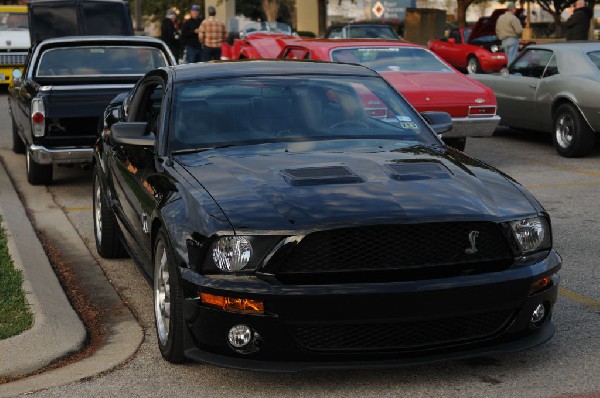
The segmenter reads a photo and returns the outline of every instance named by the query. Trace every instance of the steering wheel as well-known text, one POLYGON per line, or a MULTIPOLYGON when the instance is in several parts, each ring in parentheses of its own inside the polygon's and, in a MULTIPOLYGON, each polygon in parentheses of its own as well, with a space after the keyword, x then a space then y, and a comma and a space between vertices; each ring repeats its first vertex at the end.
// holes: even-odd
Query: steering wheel
POLYGON ((345 126, 350 127, 357 127, 368 128, 369 126, 365 123, 360 121, 354 120, 346 120, 335 123, 328 127, 331 128, 337 128, 345 126))

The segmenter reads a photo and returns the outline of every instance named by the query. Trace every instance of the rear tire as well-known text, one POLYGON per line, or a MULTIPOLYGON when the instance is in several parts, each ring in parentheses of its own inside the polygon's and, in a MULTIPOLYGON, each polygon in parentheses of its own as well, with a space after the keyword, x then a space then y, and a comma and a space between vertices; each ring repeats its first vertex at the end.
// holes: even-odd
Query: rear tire
POLYGON ((570 103, 560 104, 555 113, 554 122, 553 140, 555 148, 560 155, 566 157, 581 157, 587 155, 593 150, 595 142, 595 134, 585 121, 577 108, 570 103))
POLYGON ((127 253, 120 239, 121 232, 118 226, 116 218, 109 206, 106 196, 101 187, 97 170, 93 177, 93 206, 94 228, 95 241, 98 254, 102 257, 110 259, 115 258, 122 258, 127 257, 127 253))
POLYGON ((166 360, 172 363, 180 363, 185 361, 183 337, 184 328, 183 315, 183 295, 180 283, 179 274, 173 258, 172 251, 166 234, 162 228, 158 232, 154 252, 154 273, 153 277, 154 303, 155 316, 158 345, 162 355, 166 360))
POLYGON ((13 152, 17 154, 21 154, 25 153, 26 148, 24 143, 20 136, 19 136, 17 127, 15 121, 11 117, 12 127, 12 141, 13 139, 12 148, 13 152))
POLYGON ((467 66, 466 68, 468 73, 471 74, 482 73, 482 69, 480 63, 477 58, 476 56, 469 56, 467 62, 467 66))
POLYGON ((53 165, 51 164, 46 165, 37 163, 31 158, 29 151, 26 151, 26 166, 27 176, 28 182, 32 185, 50 185, 52 181, 53 177, 53 165))

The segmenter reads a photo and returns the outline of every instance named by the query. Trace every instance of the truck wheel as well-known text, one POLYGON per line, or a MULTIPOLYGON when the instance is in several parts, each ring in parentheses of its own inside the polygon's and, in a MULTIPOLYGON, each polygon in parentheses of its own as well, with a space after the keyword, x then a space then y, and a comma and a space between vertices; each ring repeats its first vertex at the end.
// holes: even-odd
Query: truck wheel
POLYGON ((446 138, 442 140, 447 144, 445 145, 447 145, 452 147, 461 151, 464 151, 466 146, 466 137, 457 137, 455 138, 446 138))
POLYGON ((12 149, 14 153, 21 154, 25 153, 26 148, 24 143, 20 136, 19 136, 17 127, 15 123, 14 119, 11 119, 12 125, 12 136, 13 142, 12 149))
POLYGON ((555 148, 560 155, 566 157, 581 157, 587 155, 593 150, 595 142, 595 134, 587 124, 578 110, 572 104, 566 103, 559 106, 556 111, 554 119, 554 127, 553 140, 555 148))
POLYGON ((93 176, 93 208, 95 241, 98 254, 104 258, 122 258, 127 256, 126 251, 120 239, 120 231, 114 214, 110 208, 100 184, 99 178, 97 170, 93 176))
POLYGON ((467 62, 467 71, 469 74, 482 73, 482 69, 477 57, 473 56, 469 56, 467 62))
POLYGON ((180 363, 185 361, 183 339, 184 324, 183 319, 183 295, 178 272, 166 234, 162 228, 159 230, 154 250, 154 270, 153 274, 154 306, 158 345, 162 355, 166 360, 172 363, 180 363))
POLYGON ((34 161, 31 157, 28 150, 26 156, 26 166, 27 176, 28 182, 32 185, 48 185, 52 182, 53 172, 52 164, 46 165, 39 164, 34 161))

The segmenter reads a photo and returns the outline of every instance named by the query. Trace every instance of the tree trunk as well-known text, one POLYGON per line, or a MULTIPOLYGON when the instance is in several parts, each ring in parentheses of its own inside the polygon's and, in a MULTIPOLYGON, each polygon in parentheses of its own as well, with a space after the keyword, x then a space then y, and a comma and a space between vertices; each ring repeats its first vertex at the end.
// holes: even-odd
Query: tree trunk
POLYGON ((277 21, 278 14, 279 10, 279 1, 277 0, 262 0, 262 7, 265 14, 268 22, 273 22, 277 21))

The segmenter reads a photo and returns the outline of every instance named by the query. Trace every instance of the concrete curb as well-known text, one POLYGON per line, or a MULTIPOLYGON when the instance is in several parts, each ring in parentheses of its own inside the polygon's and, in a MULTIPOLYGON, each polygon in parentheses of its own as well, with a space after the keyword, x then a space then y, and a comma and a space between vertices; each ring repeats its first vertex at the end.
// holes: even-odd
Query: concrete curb
POLYGON ((134 355, 144 339, 143 330, 129 309, 121 299, 75 228, 46 187, 36 187, 27 183, 23 157, 6 150, 0 150, 0 155, 6 167, 0 163, 0 211, 4 217, 11 253, 19 269, 23 269, 26 290, 35 316, 34 328, 20 335, 0 342, 0 375, 26 374, 39 369, 82 348, 86 338, 85 328, 68 301, 16 193, 15 189, 19 190, 35 221, 36 229, 41 230, 54 246, 60 247, 61 256, 70 262, 70 270, 76 277, 80 285, 90 293, 86 297, 94 307, 102 310, 98 325, 105 333, 105 339, 102 344, 91 356, 59 368, 27 377, 17 381, 0 385, 0 397, 8 397, 67 384, 107 372, 124 363, 134 355), (14 187, 7 173, 9 169, 14 187), (16 359, 21 363, 17 369, 16 359))

